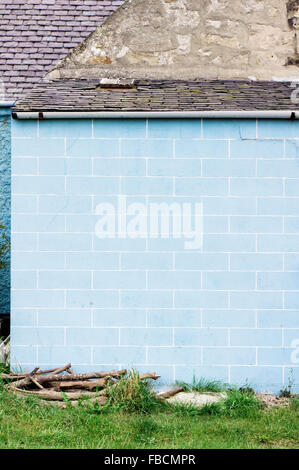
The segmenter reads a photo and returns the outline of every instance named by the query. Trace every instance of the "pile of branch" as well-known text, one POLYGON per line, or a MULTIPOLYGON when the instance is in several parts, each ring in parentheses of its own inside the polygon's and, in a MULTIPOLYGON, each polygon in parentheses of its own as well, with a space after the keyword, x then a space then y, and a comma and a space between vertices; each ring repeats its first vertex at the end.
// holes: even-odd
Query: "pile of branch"
MULTIPOLYGON (((120 379, 127 374, 127 370, 94 372, 82 374, 75 374, 71 368, 71 363, 59 368, 47 370, 41 370, 37 367, 31 373, 18 373, 0 374, 0 378, 8 382, 5 387, 17 395, 22 396, 34 395, 38 397, 45 403, 50 404, 55 404, 61 407, 65 407, 69 404, 76 407, 79 403, 84 404, 96 403, 102 406, 106 404, 108 400, 107 393, 107 385, 113 386, 120 379)), ((139 376, 141 380, 149 379, 156 380, 160 377, 154 373, 148 373, 139 376)), ((169 392, 157 395, 157 398, 168 398, 169 392)), ((176 394, 183 389, 176 389, 176 394)))

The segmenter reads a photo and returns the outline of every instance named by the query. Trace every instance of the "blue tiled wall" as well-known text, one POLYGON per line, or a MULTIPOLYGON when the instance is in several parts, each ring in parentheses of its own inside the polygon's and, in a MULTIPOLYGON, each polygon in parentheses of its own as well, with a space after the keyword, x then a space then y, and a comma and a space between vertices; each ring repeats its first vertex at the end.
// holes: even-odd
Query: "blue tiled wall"
POLYGON ((299 347, 299 122, 273 120, 85 120, 51 121, 13 121, 12 198, 12 364, 24 368, 55 365, 70 361, 77 370, 136 366, 141 370, 156 370, 167 384, 179 380, 192 381, 193 376, 211 378, 242 385, 248 383, 259 390, 277 391, 291 381, 298 390, 299 347), (187 251, 181 239, 150 238, 100 239, 95 235, 96 207, 101 202, 116 203, 118 195, 125 195, 130 202, 190 202, 203 204, 203 248, 187 251))
MULTIPOLYGON (((5 232, 8 237, 10 236, 10 187, 11 173, 10 169, 11 161, 11 131, 10 108, 0 108, 0 224, 5 226, 5 232)), ((10 311, 10 265, 9 252, 3 259, 6 263, 6 267, 0 271, 0 314, 8 314, 10 311)), ((1 229, 1 234, 4 232, 1 229)))

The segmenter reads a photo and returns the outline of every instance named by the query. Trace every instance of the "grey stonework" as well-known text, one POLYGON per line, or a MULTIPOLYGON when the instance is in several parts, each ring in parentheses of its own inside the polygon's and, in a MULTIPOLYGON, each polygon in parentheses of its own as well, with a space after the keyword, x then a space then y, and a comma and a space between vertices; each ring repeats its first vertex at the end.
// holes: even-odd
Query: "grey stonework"
POLYGON ((48 74, 47 78, 72 78, 105 76, 114 77, 185 79, 213 78, 218 79, 252 79, 263 80, 299 78, 299 70, 296 65, 297 49, 296 29, 289 20, 298 14, 298 2, 281 0, 127 0, 124 4, 61 62, 56 69, 48 74))
POLYGON ((299 65, 299 1, 297 0, 289 0, 287 3, 287 10, 289 27, 294 31, 295 37, 295 50, 293 55, 288 58, 288 64, 293 65, 299 65))

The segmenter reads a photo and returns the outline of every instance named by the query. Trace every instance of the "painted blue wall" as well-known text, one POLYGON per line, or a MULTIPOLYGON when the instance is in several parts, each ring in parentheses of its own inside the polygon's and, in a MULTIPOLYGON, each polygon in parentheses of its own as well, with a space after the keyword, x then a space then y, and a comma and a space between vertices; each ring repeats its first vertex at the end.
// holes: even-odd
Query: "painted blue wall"
MULTIPOLYGON (((10 185, 11 173, 10 169, 11 161, 11 139, 10 108, 0 108, 0 224, 5 225, 6 229, 5 232, 8 237, 10 233, 10 185)), ((10 313, 10 259, 9 252, 5 258, 6 264, 6 268, 0 271, 0 315, 10 313)))
POLYGON ((168 384, 178 380, 192 381, 193 375, 239 384, 248 383, 260 390, 277 391, 290 381, 299 384, 299 126, 299 122, 262 120, 148 120, 127 121, 109 120, 13 121, 12 201, 12 365, 28 368, 38 365, 44 367, 70 362, 79 370, 137 366, 141 370, 156 370, 168 384), (186 249, 185 240, 177 238, 100 238, 96 237, 97 211, 100 203, 116 205, 119 194, 127 197, 127 203, 169 202, 203 204, 203 248, 186 249))

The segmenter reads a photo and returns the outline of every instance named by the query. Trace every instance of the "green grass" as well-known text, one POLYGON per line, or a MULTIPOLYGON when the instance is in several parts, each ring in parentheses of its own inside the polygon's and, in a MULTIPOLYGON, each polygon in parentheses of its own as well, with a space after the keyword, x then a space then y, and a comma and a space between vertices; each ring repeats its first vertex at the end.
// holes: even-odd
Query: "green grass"
POLYGON ((119 390, 110 396, 111 403, 100 410, 93 406, 62 409, 52 406, 39 403, 37 398, 19 398, 4 390, 0 390, 0 448, 27 448, 100 448, 125 449, 226 448, 299 448, 299 400, 293 399, 290 407, 267 410, 260 409, 252 394, 235 390, 229 391, 227 399, 221 404, 209 405, 200 410, 192 407, 162 405, 152 406, 150 390, 140 389, 138 383, 133 375, 134 384, 127 387, 121 384, 122 392, 119 390), (139 395, 143 404, 133 407, 131 399, 136 400, 139 395), (127 398, 126 405, 120 406, 124 394, 127 398))
POLYGON ((226 398, 218 402, 210 404, 207 404, 199 408, 192 406, 188 406, 180 404, 176 404, 171 407, 173 412, 179 415, 200 416, 218 416, 238 418, 250 418, 259 417, 260 412, 264 407, 260 401, 255 396, 253 392, 249 392, 238 388, 234 388, 227 391, 226 398))
MULTIPOLYGON (((10 367, 4 364, 5 363, 0 363, 0 373, 9 373, 10 369, 8 368, 10 367)), ((1 337, 0 339, 0 344, 1 342, 1 337)))
POLYGON ((219 381, 213 380, 213 381, 205 379, 206 378, 200 378, 198 381, 194 376, 192 384, 189 384, 185 382, 177 382, 177 385, 184 388, 185 391, 194 391, 202 393, 207 392, 212 392, 217 393, 221 392, 225 390, 225 386, 219 381))
POLYGON ((161 403, 154 398, 154 393, 149 383, 145 381, 140 380, 138 371, 134 369, 128 373, 115 383, 107 387, 107 393, 109 400, 108 406, 112 406, 116 411, 116 409, 131 413, 135 412, 144 414, 148 414, 162 406, 161 403))

